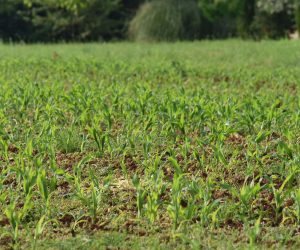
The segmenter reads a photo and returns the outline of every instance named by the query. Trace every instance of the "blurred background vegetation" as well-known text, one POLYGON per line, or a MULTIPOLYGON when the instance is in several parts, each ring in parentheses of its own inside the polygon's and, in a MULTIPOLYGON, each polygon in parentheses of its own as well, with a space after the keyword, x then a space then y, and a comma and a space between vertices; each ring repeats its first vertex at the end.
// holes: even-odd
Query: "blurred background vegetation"
POLYGON ((13 41, 30 42, 89 41, 105 41, 129 39, 147 41, 162 41, 209 39, 219 39, 235 37, 241 37, 247 39, 277 39, 285 37, 300 29, 300 0, 0 0, 0 40, 7 42, 13 41))

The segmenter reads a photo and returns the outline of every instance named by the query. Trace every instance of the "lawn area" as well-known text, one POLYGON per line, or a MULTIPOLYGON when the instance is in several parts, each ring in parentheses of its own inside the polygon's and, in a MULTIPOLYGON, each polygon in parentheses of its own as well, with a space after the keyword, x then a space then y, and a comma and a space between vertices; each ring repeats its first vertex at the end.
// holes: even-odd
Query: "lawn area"
POLYGON ((0 45, 0 249, 213 249, 300 249, 300 42, 287 40, 254 42, 229 40, 166 44, 137 44, 127 43, 36 45, 0 45))

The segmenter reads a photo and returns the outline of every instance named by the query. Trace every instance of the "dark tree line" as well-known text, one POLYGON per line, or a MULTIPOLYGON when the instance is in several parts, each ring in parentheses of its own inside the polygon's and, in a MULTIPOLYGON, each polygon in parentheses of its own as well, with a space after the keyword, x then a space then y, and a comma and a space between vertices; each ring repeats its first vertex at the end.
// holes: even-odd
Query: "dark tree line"
POLYGON ((172 38, 185 39, 217 38, 238 37, 259 39, 264 38, 274 39, 284 37, 290 32, 300 29, 300 4, 298 0, 177 0, 46 0, 0 0, 0 40, 7 41, 43 42, 70 41, 84 41, 117 40, 125 39, 149 32, 158 36, 162 36, 163 40, 168 40, 166 32, 172 34, 172 38), (176 33, 177 27, 170 26, 164 18, 164 11, 170 11, 181 30, 176 33), (176 3, 180 8, 175 8, 176 3))

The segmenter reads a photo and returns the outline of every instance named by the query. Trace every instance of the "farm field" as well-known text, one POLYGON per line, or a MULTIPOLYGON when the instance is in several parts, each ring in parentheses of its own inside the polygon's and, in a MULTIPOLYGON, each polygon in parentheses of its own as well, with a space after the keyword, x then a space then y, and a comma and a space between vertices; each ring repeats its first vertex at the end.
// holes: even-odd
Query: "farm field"
POLYGON ((129 43, 38 45, 0 45, 0 249, 204 249, 300 249, 300 243, 300 72, 300 43, 296 41, 274 41, 252 42, 230 40, 224 41, 164 44, 133 44, 129 43))

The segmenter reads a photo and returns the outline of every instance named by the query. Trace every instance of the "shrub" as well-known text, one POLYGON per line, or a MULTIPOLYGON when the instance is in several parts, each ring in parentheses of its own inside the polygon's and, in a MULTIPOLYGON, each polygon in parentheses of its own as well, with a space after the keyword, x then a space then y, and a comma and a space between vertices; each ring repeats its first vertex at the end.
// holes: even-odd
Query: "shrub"
POLYGON ((146 3, 141 6, 136 15, 131 22, 129 26, 129 37, 134 40, 141 41, 164 41, 187 40, 192 40, 198 37, 200 25, 200 13, 196 2, 192 0, 154 0, 146 3))
POLYGON ((294 19, 295 0, 267 0, 257 2, 258 9, 254 24, 255 27, 255 22, 259 24, 259 30, 262 38, 268 38, 277 39, 283 37, 287 37, 287 36, 291 29, 294 25, 295 20, 294 19))
POLYGON ((295 10, 296 25, 296 27, 299 34, 300 32, 300 4, 297 4, 295 10))
POLYGON ((290 29, 293 25, 293 17, 288 14, 289 13, 283 11, 281 12, 271 14, 266 12, 259 12, 255 15, 253 23, 251 25, 251 30, 252 36, 253 38, 262 39, 278 39, 283 37, 287 37, 288 34, 290 29))

